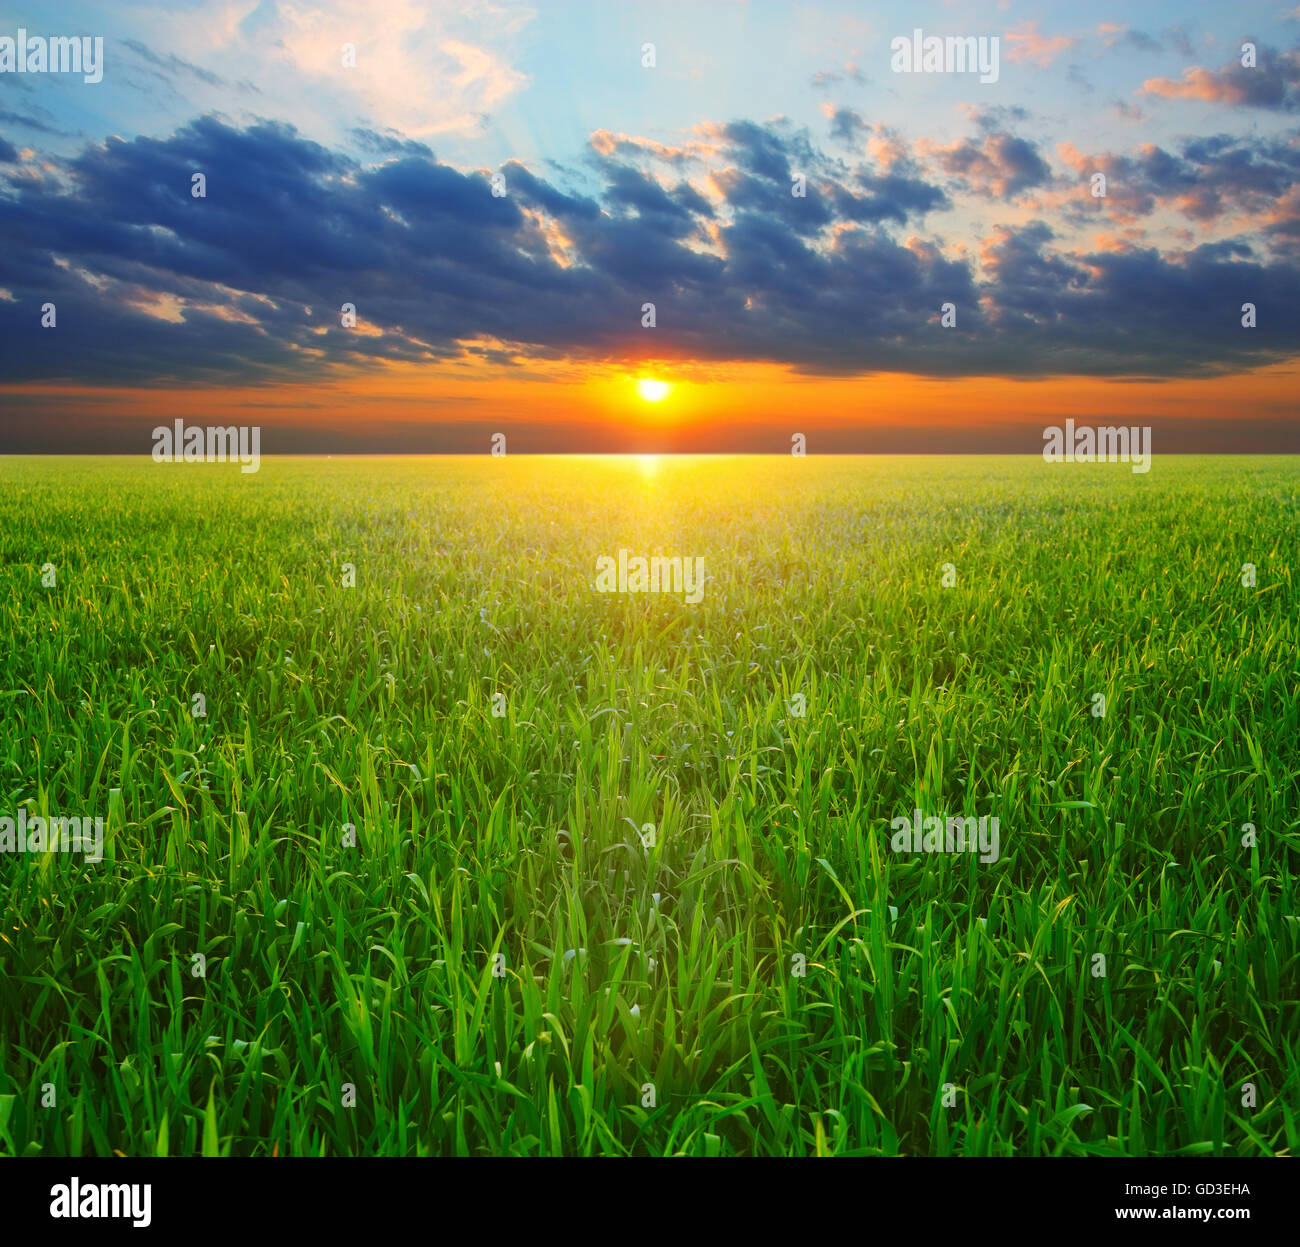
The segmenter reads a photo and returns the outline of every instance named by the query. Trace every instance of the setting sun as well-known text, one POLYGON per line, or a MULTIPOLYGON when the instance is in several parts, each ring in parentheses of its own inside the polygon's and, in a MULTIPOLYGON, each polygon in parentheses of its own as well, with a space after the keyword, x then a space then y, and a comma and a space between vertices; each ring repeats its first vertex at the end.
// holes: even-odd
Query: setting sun
POLYGON ((668 394, 670 390, 669 384, 661 380, 643 378, 637 381, 638 394, 645 401, 655 403, 662 401, 668 394))

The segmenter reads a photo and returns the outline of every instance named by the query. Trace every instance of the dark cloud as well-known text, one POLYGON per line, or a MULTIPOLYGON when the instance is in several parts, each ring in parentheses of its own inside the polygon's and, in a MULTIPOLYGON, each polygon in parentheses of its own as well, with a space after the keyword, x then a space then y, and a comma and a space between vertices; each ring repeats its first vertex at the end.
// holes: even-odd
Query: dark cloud
POLYGON ((948 199, 940 188, 921 179, 900 174, 875 174, 861 169, 853 179, 853 184, 866 193, 858 194, 833 182, 828 191, 836 214, 841 220, 863 223, 891 221, 903 226, 910 219, 950 206, 948 199))
MULTIPOLYGON (((1180 149, 1174 152, 1150 143, 1129 154, 1104 153, 1075 159, 1075 167, 1082 174, 1096 169, 1107 174, 1107 203, 1117 217, 1128 220, 1148 216, 1165 207, 1197 221, 1210 223, 1242 214, 1264 214, 1277 205, 1300 180, 1300 148, 1290 139, 1254 140, 1219 134, 1184 141, 1180 149)), ((1076 208, 1071 215, 1076 221, 1092 214, 1091 207, 1076 208)))
POLYGON ((12 125, 22 127, 40 133, 58 137, 66 136, 67 132, 53 126, 38 117, 28 113, 21 113, 0 109, 0 124, 12 125))
POLYGON ((980 107, 973 107, 968 110, 970 116, 982 133, 993 133, 1005 130, 1011 126, 1029 120, 1031 115, 1024 107, 1012 105, 992 105, 980 107))
POLYGON ((510 161, 503 168, 509 191, 519 194, 531 205, 542 210, 558 220, 592 219, 600 215, 600 206, 594 199, 568 195, 535 176, 524 166, 516 161, 510 161))
POLYGON ((1032 142, 1007 133, 991 129, 985 119, 983 141, 959 140, 947 146, 927 144, 925 150, 941 170, 967 190, 1001 200, 1008 200, 1051 180, 1051 170, 1032 142))
POLYGON ((1102 26, 1102 40, 1107 48, 1121 47, 1125 49, 1142 53, 1157 53, 1163 50, 1163 45, 1160 40, 1146 32, 1127 28, 1118 28, 1114 26, 1102 26))
POLYGON ((386 156, 399 155, 412 155, 433 158, 434 154, 431 148, 417 140, 407 139, 397 131, 387 130, 380 132, 367 128, 354 128, 351 133, 358 144, 363 150, 386 156))
MULTIPOLYGON (((550 358, 620 359, 649 350, 658 358, 771 361, 821 375, 895 371, 934 375, 1201 375, 1294 356, 1300 341, 1300 273, 1286 262, 1264 265, 1245 239, 1167 255, 1154 249, 1072 254, 1044 222, 994 227, 979 257, 915 235, 917 220, 949 204, 943 193, 879 126, 868 146, 883 162, 834 159, 786 123, 736 122, 709 130, 711 161, 692 182, 667 150, 643 143, 600 143, 580 174, 600 189, 581 194, 513 162, 502 167, 507 194, 492 194, 492 174, 444 166, 422 145, 368 132, 353 136, 377 161, 329 150, 284 125, 264 121, 240 129, 209 116, 165 138, 108 139, 63 162, 29 162, 0 176, 0 289, 0 375, 7 381, 72 381, 93 385, 316 379, 328 368, 404 360, 432 365, 468 353, 510 364, 550 358), (1241 330, 1239 304, 1249 299, 1260 308, 1260 329, 1241 330), (40 328, 40 308, 56 303, 58 328, 40 328), (340 326, 342 304, 356 304, 358 330, 340 326), (656 303, 657 327, 640 327, 644 302, 656 303), (940 307, 956 304, 957 328, 940 326, 940 307), (206 198, 190 194, 195 172, 207 177, 206 198), (796 174, 806 178, 806 196, 793 194, 796 174)), ((1207 194, 1206 179, 1233 178, 1255 196, 1280 198, 1296 177, 1283 146, 1207 137, 1175 153, 1145 149, 1123 169, 1156 196, 1207 194)), ((1046 177, 1035 147, 997 127, 1015 117, 989 114, 977 140, 942 149, 949 178, 1008 197, 1046 177)))
POLYGON ((1253 262, 1249 246, 1235 242, 1206 244, 1171 262, 1152 247, 1068 257, 1046 254, 1052 231, 1039 222, 1018 230, 999 226, 985 247, 984 264, 1001 295, 989 313, 998 345, 1015 344, 1032 355, 1051 356, 1043 370, 1102 376, 1200 374, 1253 367, 1265 359, 1292 356, 1300 346, 1299 305, 1289 286, 1297 276, 1295 268, 1265 267, 1253 262), (1260 327, 1249 331, 1240 325, 1242 302, 1254 302, 1261 311, 1260 327), (1203 368, 1195 366, 1198 353, 1210 362, 1203 368))
POLYGON ((1163 45, 1158 39, 1143 31, 1130 29, 1125 31, 1121 41, 1128 47, 1138 52, 1151 53, 1163 51, 1163 45))
POLYGON ((831 137, 841 142, 852 144, 860 134, 868 132, 872 129, 858 113, 849 108, 841 107, 832 112, 830 129, 831 137))
POLYGON ((178 75, 189 76, 207 85, 219 88, 227 87, 225 80, 210 71, 178 57, 173 54, 161 55, 154 51, 142 42, 134 39, 122 40, 123 45, 164 77, 170 78, 178 75))

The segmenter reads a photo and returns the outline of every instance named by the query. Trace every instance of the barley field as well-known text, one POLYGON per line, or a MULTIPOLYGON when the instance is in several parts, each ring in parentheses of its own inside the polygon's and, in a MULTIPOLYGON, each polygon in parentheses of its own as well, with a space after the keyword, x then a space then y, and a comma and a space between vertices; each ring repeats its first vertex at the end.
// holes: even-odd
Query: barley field
POLYGON ((60 850, 0 852, 0 1155, 1286 1155, 1300 1143, 1300 460, 1162 457, 1143 475, 1124 465, 1049 465, 1034 457, 479 458, 263 459, 260 470, 120 458, 0 458, 0 817, 103 817, 102 861, 60 850), (621 554, 702 559, 703 594, 595 591, 596 560, 621 554), (997 818, 997 855, 896 850, 890 824, 913 816, 997 818))

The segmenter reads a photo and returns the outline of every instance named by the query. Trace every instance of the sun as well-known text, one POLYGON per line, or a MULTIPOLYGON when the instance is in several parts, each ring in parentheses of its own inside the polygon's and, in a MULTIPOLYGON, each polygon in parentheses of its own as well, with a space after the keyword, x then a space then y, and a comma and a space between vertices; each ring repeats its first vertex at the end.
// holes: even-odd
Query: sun
POLYGON ((640 397, 646 402, 657 403, 666 398, 671 388, 669 384, 661 380, 646 378, 642 378, 637 381, 637 389, 640 397))

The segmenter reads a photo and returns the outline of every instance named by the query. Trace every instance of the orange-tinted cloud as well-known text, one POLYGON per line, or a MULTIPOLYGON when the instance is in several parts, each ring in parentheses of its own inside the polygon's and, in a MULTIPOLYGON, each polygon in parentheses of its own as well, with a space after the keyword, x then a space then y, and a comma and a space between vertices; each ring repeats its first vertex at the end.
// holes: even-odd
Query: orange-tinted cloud
POLYGON ((1287 112, 1300 111, 1300 51, 1292 51, 1276 55, 1265 49, 1256 50, 1257 64, 1248 67, 1234 60, 1216 72, 1197 65, 1187 68, 1180 80, 1161 77, 1146 80, 1139 94, 1174 100, 1188 100, 1287 112))
POLYGON ((1020 27, 1007 33, 1004 37, 1010 48, 1007 57, 1007 61, 1036 64, 1041 68, 1048 68, 1056 57, 1075 43, 1074 39, 1063 35, 1049 36, 1038 33, 1038 21, 1024 22, 1020 27))

